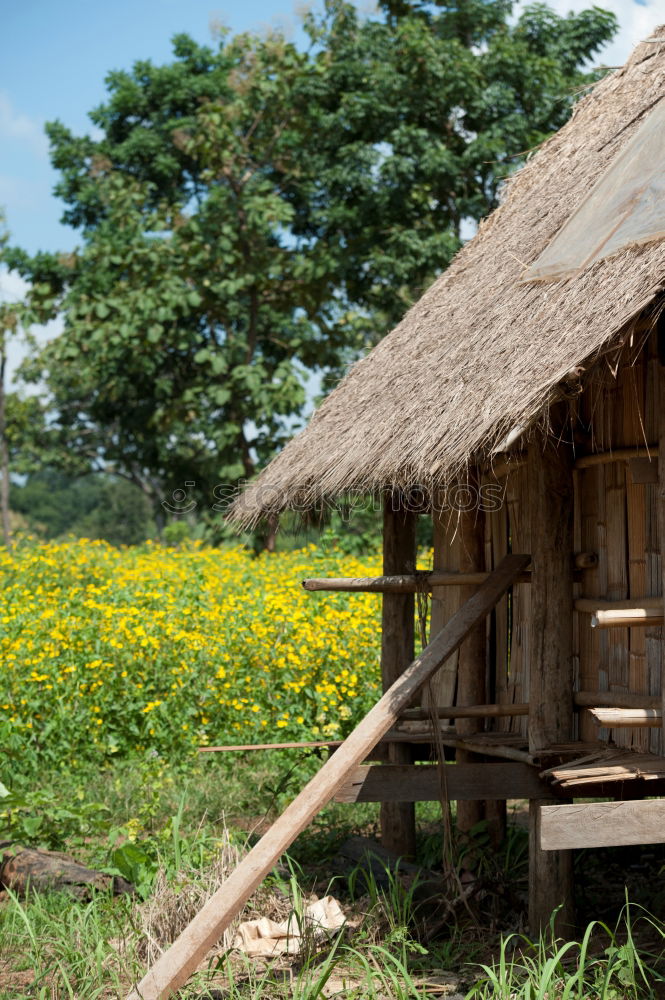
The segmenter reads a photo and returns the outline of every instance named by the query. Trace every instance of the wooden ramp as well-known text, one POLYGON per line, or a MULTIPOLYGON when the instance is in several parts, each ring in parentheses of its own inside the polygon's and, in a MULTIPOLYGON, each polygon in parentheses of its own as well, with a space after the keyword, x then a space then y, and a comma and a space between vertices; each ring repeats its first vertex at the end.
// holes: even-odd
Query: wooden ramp
POLYGON ((529 564, 530 555, 510 555, 505 557, 495 570, 451 619, 415 661, 403 672, 373 708, 222 885, 206 903, 169 949, 162 955, 128 996, 128 1000, 159 1000, 173 996, 178 988, 184 984, 282 855, 322 808, 329 802, 350 774, 397 721, 401 712, 409 706, 420 689, 459 647, 477 623, 483 620, 529 564))

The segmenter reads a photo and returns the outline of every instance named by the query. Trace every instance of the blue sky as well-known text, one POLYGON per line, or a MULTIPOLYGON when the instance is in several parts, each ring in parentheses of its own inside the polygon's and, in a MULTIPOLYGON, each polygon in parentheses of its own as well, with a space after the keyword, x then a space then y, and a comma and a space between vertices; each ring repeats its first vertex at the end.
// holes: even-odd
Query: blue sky
MULTIPOLYGON (((202 43, 212 43, 214 22, 225 24, 234 31, 259 30, 279 24, 291 37, 297 34, 299 19, 293 0, 239 0, 225 6, 216 6, 208 0, 114 0, 113 4, 89 0, 25 0, 19 4, 5 0, 0 41, 0 206, 4 209, 13 242, 33 252, 39 249, 70 249, 76 242, 76 233, 58 223, 63 207, 51 194, 57 176, 50 168, 43 124, 57 117, 76 132, 88 130, 87 112, 105 98, 104 77, 110 69, 128 68, 138 59, 148 58, 158 63, 169 60, 171 52, 170 38, 183 30, 202 43)), ((601 60, 613 65, 624 61, 634 44, 665 17, 665 0, 595 0, 599 4, 615 11, 621 22, 621 35, 601 60)), ((590 5, 594 0, 549 0, 560 13, 590 5)))
POLYGON ((58 224, 62 206, 51 195, 56 176, 49 166, 47 143, 43 133, 44 122, 58 118, 78 133, 89 129, 87 112, 105 99, 104 77, 110 69, 129 68, 136 60, 148 58, 158 63, 170 60, 172 35, 185 31, 204 44, 213 42, 212 24, 219 21, 235 31, 258 30, 276 22, 292 35, 297 31, 297 17, 277 0, 249 0, 218 8, 208 0, 122 0, 104 3, 87 0, 23 0, 22 4, 4 3, 0 43, 0 206, 4 208, 13 241, 28 249, 69 249, 75 244, 76 234, 58 224))

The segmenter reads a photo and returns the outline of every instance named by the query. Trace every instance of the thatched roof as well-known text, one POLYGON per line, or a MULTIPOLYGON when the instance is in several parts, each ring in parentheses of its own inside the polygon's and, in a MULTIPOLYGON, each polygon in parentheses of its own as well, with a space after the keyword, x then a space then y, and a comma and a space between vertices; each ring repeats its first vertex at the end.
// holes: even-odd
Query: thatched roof
POLYGON ((630 247, 592 264, 576 276, 549 283, 523 282, 525 267, 535 261, 665 92, 665 25, 637 47, 625 67, 603 79, 574 109, 570 121, 533 156, 508 185, 505 200, 397 327, 349 372, 312 418, 307 428, 291 441, 235 503, 231 516, 237 523, 252 524, 262 516, 294 505, 300 508, 350 489, 372 490, 390 486, 444 483, 460 473, 468 462, 489 456, 512 429, 530 426, 557 395, 571 370, 587 366, 665 286, 665 241, 630 247))

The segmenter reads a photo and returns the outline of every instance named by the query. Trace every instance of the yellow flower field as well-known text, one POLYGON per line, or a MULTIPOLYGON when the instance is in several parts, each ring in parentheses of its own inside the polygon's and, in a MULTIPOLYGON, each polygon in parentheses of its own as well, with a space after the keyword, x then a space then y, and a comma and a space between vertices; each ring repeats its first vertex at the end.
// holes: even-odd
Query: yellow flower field
POLYGON ((338 737, 376 700, 379 687, 378 655, 380 599, 373 595, 307 594, 299 584, 305 576, 374 574, 380 566, 347 556, 326 555, 314 547, 256 558, 239 547, 170 549, 155 545, 118 550, 102 542, 81 541, 62 543, 24 543, 11 555, 0 552, 0 577, 4 601, 0 614, 0 657, 3 683, 0 692, 0 725, 10 723, 12 733, 46 758, 76 760, 154 749, 173 757, 202 744, 338 737))

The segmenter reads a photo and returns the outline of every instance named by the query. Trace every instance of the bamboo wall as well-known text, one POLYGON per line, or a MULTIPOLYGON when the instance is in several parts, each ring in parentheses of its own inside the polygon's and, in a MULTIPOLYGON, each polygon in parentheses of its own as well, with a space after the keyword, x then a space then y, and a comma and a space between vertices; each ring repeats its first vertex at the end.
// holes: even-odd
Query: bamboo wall
MULTIPOLYGON (((657 483, 639 482, 644 476, 625 459, 575 470, 575 550, 598 553, 598 567, 584 571, 571 596, 612 600, 657 596, 661 593, 657 503, 657 483)), ((646 343, 627 351, 613 363, 600 359, 583 393, 570 401, 571 425, 577 455, 656 444, 658 439, 658 373, 657 336, 654 331, 646 343)), ((575 689, 660 695, 662 628, 591 629, 591 616, 573 611, 575 689)), ((528 702, 530 584, 519 584, 497 607, 488 623, 487 699, 507 703, 528 702)), ((523 464, 501 480, 505 492, 502 506, 485 518, 485 569, 492 570, 507 552, 530 552, 528 468, 523 464)), ((616 744, 663 753, 660 728, 600 730, 586 712, 580 712, 577 737, 588 740, 612 738, 616 744)), ((452 525, 434 548, 445 546, 445 557, 435 555, 435 564, 452 570, 458 568, 459 545, 452 525)), ((440 607, 433 611, 433 623, 450 616, 454 588, 439 588, 440 607)), ((497 730, 526 734, 528 719, 516 716, 491 723, 497 730)), ((450 668, 445 685, 447 696, 452 692, 450 668)), ((658 465, 656 452, 650 469, 655 474, 658 465)))
MULTIPOLYGON (((580 596, 611 600, 637 599, 661 594, 657 499, 658 482, 643 482, 645 468, 627 461, 616 461, 576 471, 576 528, 581 549, 598 552, 598 568, 584 572, 578 588, 580 596)), ((658 444, 658 369, 657 336, 654 332, 642 349, 625 350, 615 370, 600 371, 579 400, 577 427, 587 437, 585 450, 602 452, 658 444)), ((589 615, 577 614, 576 630, 579 640, 579 687, 588 690, 660 694, 662 628, 591 629, 589 615)), ((618 744, 662 753, 660 729, 632 729, 598 730, 583 712, 580 725, 582 738, 611 738, 618 744)), ((657 450, 650 468, 657 473, 657 450)))

